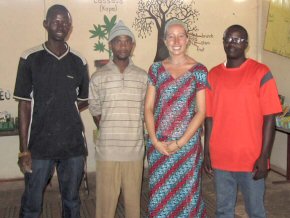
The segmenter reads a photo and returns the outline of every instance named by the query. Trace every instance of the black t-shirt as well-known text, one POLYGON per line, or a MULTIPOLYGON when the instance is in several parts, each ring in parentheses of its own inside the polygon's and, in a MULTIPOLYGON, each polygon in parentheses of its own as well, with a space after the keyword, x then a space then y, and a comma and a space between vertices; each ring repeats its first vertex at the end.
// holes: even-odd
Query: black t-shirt
POLYGON ((86 61, 76 52, 67 47, 66 53, 59 58, 50 51, 43 44, 27 51, 21 57, 19 63, 14 93, 14 98, 17 99, 31 101, 32 107, 32 113, 29 133, 29 141, 28 146, 34 159, 63 159, 87 154, 84 138, 83 126, 77 106, 77 100, 84 101, 88 99, 88 85, 89 79, 86 61))

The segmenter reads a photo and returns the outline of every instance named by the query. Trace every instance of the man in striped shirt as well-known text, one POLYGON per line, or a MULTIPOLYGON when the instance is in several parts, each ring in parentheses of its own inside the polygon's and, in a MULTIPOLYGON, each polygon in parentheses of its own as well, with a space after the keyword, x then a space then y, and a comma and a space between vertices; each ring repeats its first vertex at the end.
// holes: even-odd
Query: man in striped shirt
POLYGON ((140 199, 144 157, 143 122, 143 115, 144 101, 147 84, 147 72, 134 65, 130 57, 132 50, 135 45, 135 39, 133 33, 120 20, 112 29, 109 35, 109 46, 113 53, 113 58, 104 66, 97 70, 91 77, 89 95, 89 108, 95 123, 98 128, 98 139, 96 145, 96 218, 102 217, 111 218, 115 217, 115 212, 119 196, 121 189, 124 200, 126 217, 136 218, 140 217, 140 199))

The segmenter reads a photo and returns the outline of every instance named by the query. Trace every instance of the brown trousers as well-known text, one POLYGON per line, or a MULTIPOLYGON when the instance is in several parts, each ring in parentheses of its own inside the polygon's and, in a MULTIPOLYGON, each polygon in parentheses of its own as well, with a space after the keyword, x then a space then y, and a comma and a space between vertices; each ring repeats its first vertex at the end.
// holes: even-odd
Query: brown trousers
POLYGON ((140 218, 140 204, 141 192, 143 169, 143 160, 138 161, 121 162, 105 161, 97 161, 96 164, 96 218, 114 218, 119 197, 122 190, 122 197, 123 195, 126 218, 140 218))

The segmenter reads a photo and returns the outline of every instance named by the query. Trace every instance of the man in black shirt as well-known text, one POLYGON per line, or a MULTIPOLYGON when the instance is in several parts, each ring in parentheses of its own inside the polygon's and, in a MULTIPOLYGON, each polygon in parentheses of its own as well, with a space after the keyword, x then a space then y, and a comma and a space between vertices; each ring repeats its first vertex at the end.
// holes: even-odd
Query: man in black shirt
POLYGON ((71 17, 69 12, 63 5, 54 5, 48 9, 46 18, 43 23, 44 28, 48 31, 48 39, 45 43, 24 52, 20 59, 18 69, 14 93, 14 98, 20 101, 18 107, 20 141, 19 166, 25 177, 25 189, 21 202, 20 217, 40 217, 42 206, 43 194, 46 186, 53 173, 55 167, 57 172, 62 200, 63 217, 80 217, 80 208, 79 189, 83 177, 85 156, 87 155, 87 150, 85 144, 82 121, 80 115, 79 110, 87 105, 88 93, 88 83, 89 79, 87 69, 87 63, 78 53, 70 48, 65 41, 71 28, 71 17))

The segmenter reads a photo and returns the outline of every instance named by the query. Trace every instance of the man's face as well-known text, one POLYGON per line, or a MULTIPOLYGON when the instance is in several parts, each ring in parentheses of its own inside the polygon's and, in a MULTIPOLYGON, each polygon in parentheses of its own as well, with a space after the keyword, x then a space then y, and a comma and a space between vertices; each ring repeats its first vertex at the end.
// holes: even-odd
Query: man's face
POLYGON ((44 24, 43 24, 48 33, 48 38, 57 41, 64 41, 68 34, 70 30, 71 26, 71 18, 68 12, 57 10, 59 11, 56 11, 49 17, 44 22, 44 24))
POLYGON ((134 44, 129 36, 123 35, 122 35, 114 38, 109 44, 110 47, 113 53, 114 58, 116 58, 120 60, 125 60, 129 58, 132 50, 134 46, 134 44))
POLYGON ((243 32, 236 29, 229 29, 226 33, 223 40, 224 49, 228 59, 236 59, 243 58, 245 55, 245 51, 248 45, 248 43, 245 35, 243 32))

